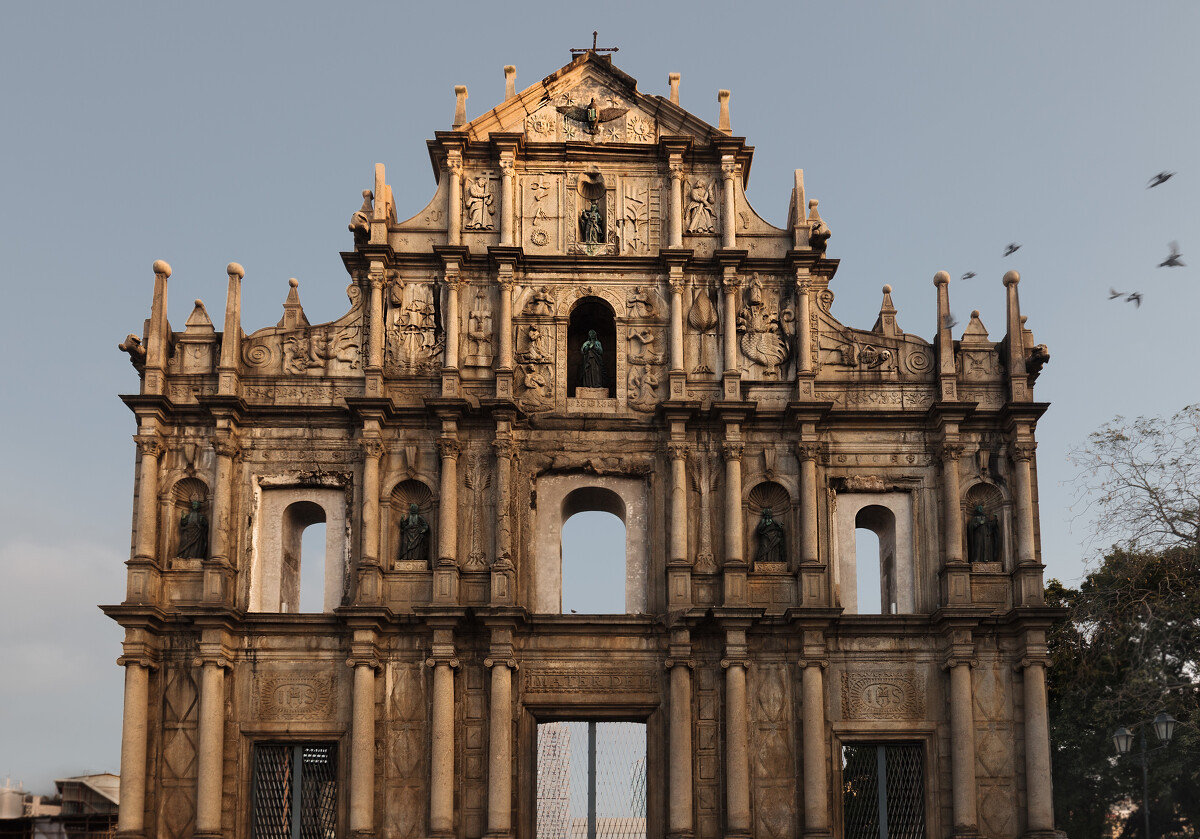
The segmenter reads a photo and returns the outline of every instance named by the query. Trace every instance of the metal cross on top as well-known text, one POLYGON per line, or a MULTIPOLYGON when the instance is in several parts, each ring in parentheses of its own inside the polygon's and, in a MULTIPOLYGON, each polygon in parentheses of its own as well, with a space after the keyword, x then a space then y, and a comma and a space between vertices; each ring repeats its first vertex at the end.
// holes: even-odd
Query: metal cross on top
POLYGON ((615 52, 620 50, 616 47, 608 48, 597 48, 598 31, 593 31, 593 44, 591 48, 570 48, 571 55, 579 55, 590 52, 594 53, 599 52, 615 52))

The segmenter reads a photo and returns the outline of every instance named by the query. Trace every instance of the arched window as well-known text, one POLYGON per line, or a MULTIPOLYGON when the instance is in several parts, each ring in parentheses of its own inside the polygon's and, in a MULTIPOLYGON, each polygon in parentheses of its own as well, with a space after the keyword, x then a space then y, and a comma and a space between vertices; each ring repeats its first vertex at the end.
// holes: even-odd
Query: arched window
POLYGON ((590 487, 574 490, 563 501, 563 524, 561 532, 562 570, 562 611, 589 614, 622 614, 626 612, 626 547, 625 506, 620 497, 610 490, 590 487))
POLYGON ((857 611, 861 614, 893 614, 898 612, 896 574, 895 541, 896 523, 895 516, 890 509, 875 504, 861 508, 855 518, 855 545, 856 565, 857 611), (878 558, 877 562, 871 562, 872 555, 878 558))
POLYGON ((343 488, 263 488, 258 509, 250 572, 249 611, 287 613, 332 611, 342 604, 349 560, 349 541, 346 523, 346 500, 343 488))
POLYGON ((529 567, 533 612, 559 614, 575 609, 577 613, 603 614, 608 613, 643 614, 648 612, 649 518, 648 488, 644 479, 576 474, 559 474, 539 476, 536 486, 535 554, 529 567), (609 594, 597 597, 593 591, 577 601, 571 590, 578 584, 596 589, 602 584, 609 594), (573 541, 581 535, 587 545, 578 549, 573 541))
POLYGON ((865 613, 910 614, 916 611, 915 564, 912 531, 912 495, 906 492, 858 493, 839 493, 836 500, 836 530, 837 578, 841 605, 848 614, 865 613))
POLYGON ((589 338, 589 333, 594 331, 601 348, 600 361, 602 368, 601 386, 605 388, 609 397, 615 396, 616 370, 616 339, 615 316, 610 304, 598 297, 584 297, 577 302, 571 312, 568 327, 567 368, 568 397, 575 397, 577 388, 581 383, 584 365, 582 349, 589 338))

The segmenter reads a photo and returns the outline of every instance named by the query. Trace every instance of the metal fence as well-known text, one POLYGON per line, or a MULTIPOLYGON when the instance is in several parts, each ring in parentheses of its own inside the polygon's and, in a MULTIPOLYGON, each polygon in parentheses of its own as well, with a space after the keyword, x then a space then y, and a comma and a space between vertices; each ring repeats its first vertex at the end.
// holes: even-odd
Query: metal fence
POLYGON ((537 800, 537 839, 646 839, 646 737, 644 724, 625 722, 572 722, 543 723, 538 725, 537 800))

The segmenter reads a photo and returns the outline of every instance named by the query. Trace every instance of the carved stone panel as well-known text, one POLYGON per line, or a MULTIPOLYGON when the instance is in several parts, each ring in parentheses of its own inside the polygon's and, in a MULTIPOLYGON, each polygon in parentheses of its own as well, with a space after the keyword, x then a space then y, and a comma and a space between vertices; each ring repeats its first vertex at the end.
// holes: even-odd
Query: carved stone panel
POLYGON ((259 720, 301 721, 329 720, 334 718, 336 706, 336 678, 332 673, 288 672, 264 675, 255 680, 255 711, 259 720))
POLYGON ((926 717, 926 691, 924 674, 908 671, 872 671, 868 672, 842 672, 842 716, 849 720, 920 720, 926 717))

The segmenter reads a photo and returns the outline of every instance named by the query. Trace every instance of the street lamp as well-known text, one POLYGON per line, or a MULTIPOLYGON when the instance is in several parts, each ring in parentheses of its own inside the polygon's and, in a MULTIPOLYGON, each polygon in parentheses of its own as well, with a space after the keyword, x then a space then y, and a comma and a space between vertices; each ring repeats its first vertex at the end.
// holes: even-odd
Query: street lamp
MULTIPOLYGON (((1151 721, 1147 720, 1135 724, 1134 728, 1139 730, 1140 753, 1138 757, 1143 776, 1143 809, 1145 829, 1145 839, 1151 839, 1148 792, 1148 755, 1152 752, 1166 747, 1172 738, 1177 722, 1168 712, 1161 712, 1151 721), (1152 724, 1161 745, 1150 749, 1146 748, 1145 727, 1152 724)), ((1118 756, 1124 756, 1130 753, 1135 735, 1123 725, 1114 732, 1113 739, 1118 756)))

